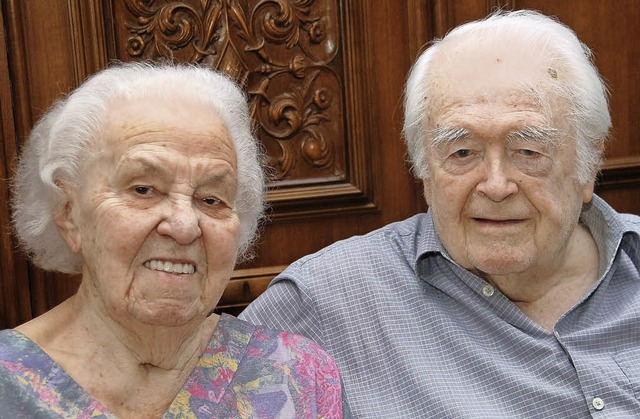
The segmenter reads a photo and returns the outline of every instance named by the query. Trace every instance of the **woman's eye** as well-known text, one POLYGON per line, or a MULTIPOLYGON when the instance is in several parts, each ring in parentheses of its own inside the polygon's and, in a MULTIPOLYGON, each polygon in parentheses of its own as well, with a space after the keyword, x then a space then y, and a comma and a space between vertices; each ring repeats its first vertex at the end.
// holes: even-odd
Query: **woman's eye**
POLYGON ((152 188, 148 186, 138 186, 134 187, 134 189, 135 192, 140 195, 147 195, 151 193, 152 192, 152 188))

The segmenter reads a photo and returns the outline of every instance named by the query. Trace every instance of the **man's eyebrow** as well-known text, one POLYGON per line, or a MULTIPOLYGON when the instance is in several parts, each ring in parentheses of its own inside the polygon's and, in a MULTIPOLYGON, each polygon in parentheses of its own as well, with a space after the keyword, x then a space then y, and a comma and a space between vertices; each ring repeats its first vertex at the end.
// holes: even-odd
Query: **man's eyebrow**
POLYGON ((510 143, 520 141, 532 141, 547 146, 558 147, 559 131, 558 129, 546 126, 525 126, 525 127, 512 131, 507 134, 507 142, 510 143))
POLYGON ((471 134, 468 130, 464 128, 451 126, 441 126, 436 128, 435 128, 430 131, 433 146, 438 146, 442 144, 452 143, 461 139, 467 138, 471 134))

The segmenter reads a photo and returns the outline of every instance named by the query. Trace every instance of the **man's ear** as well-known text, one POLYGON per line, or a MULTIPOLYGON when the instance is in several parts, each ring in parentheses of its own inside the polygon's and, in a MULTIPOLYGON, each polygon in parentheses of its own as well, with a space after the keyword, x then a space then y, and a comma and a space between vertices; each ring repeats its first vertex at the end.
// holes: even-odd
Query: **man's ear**
POLYGON ((66 242, 70 250, 75 253, 81 252, 81 237, 78 222, 75 216, 74 206, 76 202, 73 195, 68 189, 67 185, 63 185, 59 184, 58 186, 64 191, 67 199, 64 205, 60 206, 53 216, 53 219, 61 235, 66 242))
POLYGON ((431 180, 430 178, 426 178, 422 180, 423 184, 423 190, 424 198, 428 206, 432 205, 431 204, 431 180))
POLYGON ((598 173, 594 173, 589 181, 582 187, 583 199, 583 203, 589 203, 592 199, 594 191, 596 177, 598 173))
MULTIPOLYGON (((589 203, 592 199, 594 191, 595 186, 595 182, 599 173, 596 169, 591 175, 590 180, 584 185, 582 190, 583 194, 583 203, 589 203)), ((606 144, 606 139, 602 137, 598 142, 596 147, 600 156, 603 161, 604 155, 606 144)))

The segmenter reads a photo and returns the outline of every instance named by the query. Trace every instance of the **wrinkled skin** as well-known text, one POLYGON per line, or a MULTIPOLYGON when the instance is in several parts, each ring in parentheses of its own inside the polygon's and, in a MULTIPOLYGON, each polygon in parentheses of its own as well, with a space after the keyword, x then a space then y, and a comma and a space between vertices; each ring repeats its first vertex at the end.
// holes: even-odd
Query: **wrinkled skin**
POLYGON ((151 106, 141 101, 130 101, 114 105, 101 153, 88 166, 82 187, 79 191, 68 191, 71 199, 66 212, 58 218, 65 239, 73 249, 82 253, 84 261, 83 282, 87 295, 110 317, 125 325, 132 321, 152 325, 171 326, 185 324, 195 319, 200 322, 217 304, 234 268, 240 230, 239 221, 234 206, 236 190, 236 156, 228 132, 221 121, 207 109, 166 100, 161 106, 151 106), (177 272, 163 272, 164 267, 177 272), (164 266, 165 261, 175 265, 164 266))
POLYGON ((513 300, 525 304, 540 302, 560 290, 581 293, 593 278, 582 274, 584 256, 598 256, 591 235, 578 223, 582 205, 592 199, 594 177, 586 184, 579 184, 576 175, 576 149, 570 126, 564 115, 566 104, 552 94, 555 78, 564 76, 559 69, 552 78, 542 57, 511 41, 486 46, 479 40, 469 40, 449 48, 446 57, 435 57, 433 61, 440 64, 434 71, 438 89, 426 121, 427 137, 438 141, 427 146, 427 162, 431 176, 423 181, 426 200, 433 214, 436 229, 445 247, 455 261, 463 267, 487 279, 513 300), (563 284, 560 278, 569 278, 563 284))

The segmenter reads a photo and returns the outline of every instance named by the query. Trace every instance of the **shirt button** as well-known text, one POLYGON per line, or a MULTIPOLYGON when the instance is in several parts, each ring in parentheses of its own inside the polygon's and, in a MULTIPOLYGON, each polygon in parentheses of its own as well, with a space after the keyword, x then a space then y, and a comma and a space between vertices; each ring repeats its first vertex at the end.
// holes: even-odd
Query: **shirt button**
POLYGON ((487 284, 482 288, 482 292, 485 297, 490 297, 494 295, 495 290, 493 286, 487 284))
POLYGON ((604 407, 604 402, 600 397, 596 397, 592 400, 592 404, 595 409, 599 411, 603 409, 604 407))

